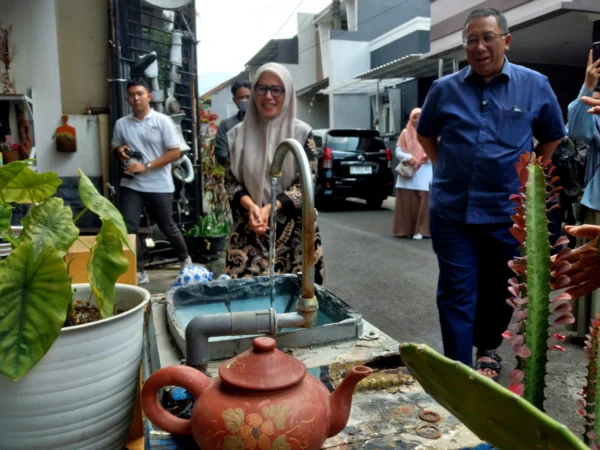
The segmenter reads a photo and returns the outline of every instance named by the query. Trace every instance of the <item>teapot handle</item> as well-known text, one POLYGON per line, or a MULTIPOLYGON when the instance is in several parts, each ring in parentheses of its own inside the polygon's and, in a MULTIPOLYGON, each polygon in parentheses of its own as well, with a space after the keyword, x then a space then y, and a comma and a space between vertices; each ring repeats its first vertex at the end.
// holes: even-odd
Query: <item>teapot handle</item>
POLYGON ((151 422, 166 432, 177 435, 191 435, 191 420, 178 418, 165 410, 158 401, 157 394, 160 389, 167 386, 177 386, 186 389, 197 400, 210 383, 210 379, 198 370, 187 366, 171 366, 160 369, 150 376, 143 386, 141 396, 141 402, 143 410, 151 422))

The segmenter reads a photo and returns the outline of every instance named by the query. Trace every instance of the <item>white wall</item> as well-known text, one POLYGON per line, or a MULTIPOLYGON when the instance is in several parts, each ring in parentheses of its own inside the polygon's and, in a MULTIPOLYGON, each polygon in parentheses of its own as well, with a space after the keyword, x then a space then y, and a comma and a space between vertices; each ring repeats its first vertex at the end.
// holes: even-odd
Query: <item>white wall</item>
MULTIPOLYGON (((74 115, 69 117, 68 124, 76 129, 77 137, 77 152, 73 153, 59 153, 55 151, 54 142, 52 142, 52 147, 46 156, 38 153, 39 157, 55 162, 60 162, 60 167, 58 171, 60 176, 78 176, 77 171, 79 168, 89 177, 99 177, 102 175, 101 166, 101 160, 99 138, 99 120, 97 115, 74 115)), ((101 151, 111 151, 108 148, 101 151)))
MULTIPOLYGON (((99 176, 101 172, 97 117, 81 116, 70 116, 68 123, 76 128, 79 149, 76 153, 70 154, 56 152, 53 136, 56 128, 62 124, 61 90, 57 33, 57 24, 54 0, 0 0, 1 21, 3 26, 13 25, 13 42, 19 52, 11 68, 15 78, 17 93, 24 93, 28 88, 32 88, 35 144, 37 156, 37 166, 39 172, 52 171, 57 172, 60 177, 77 176, 77 168, 82 168, 88 176, 99 176)), ((15 142, 18 142, 18 129, 11 129, 15 142)))
POLYGON ((330 26, 327 24, 318 24, 318 37, 321 48, 321 56, 323 77, 326 78, 330 77, 331 73, 331 64, 330 31, 330 26))
POLYGON ((225 119, 230 117, 237 113, 238 110, 237 107, 233 101, 230 89, 231 89, 230 84, 221 90, 211 95, 211 101, 212 105, 210 109, 212 113, 217 113, 221 119, 225 119))
MULTIPOLYGON (((19 53, 12 65, 11 70, 15 78, 17 93, 25 93, 28 88, 32 88, 34 104, 34 127, 36 150, 38 157, 38 170, 43 171, 59 169, 63 161, 51 157, 54 153, 52 138, 55 128, 60 125, 61 109, 61 91, 59 71, 55 7, 53 0, 0 0, 0 8, 3 27, 13 24, 12 40, 19 53)), ((18 142, 18 130, 12 129, 13 136, 18 142)))
POLYGON ((329 77, 329 86, 332 87, 343 83, 351 79, 358 74, 363 73, 370 70, 370 55, 369 42, 337 40, 331 40, 329 46, 331 50, 331 71, 329 77))
POLYGON ((314 14, 300 13, 297 15, 298 25, 298 34, 299 68, 301 68, 301 73, 298 74, 298 78, 294 78, 296 89, 300 90, 317 82, 317 72, 316 59, 317 47, 316 34, 313 23, 314 14))
POLYGON ((328 99, 324 98, 319 101, 314 101, 312 105, 310 104, 310 100, 302 98, 297 98, 297 118, 309 124, 314 129, 329 128, 329 110, 328 99))
POLYGON ((346 7, 348 27, 348 31, 358 31, 358 23, 357 4, 357 0, 348 0, 346 3, 346 7))

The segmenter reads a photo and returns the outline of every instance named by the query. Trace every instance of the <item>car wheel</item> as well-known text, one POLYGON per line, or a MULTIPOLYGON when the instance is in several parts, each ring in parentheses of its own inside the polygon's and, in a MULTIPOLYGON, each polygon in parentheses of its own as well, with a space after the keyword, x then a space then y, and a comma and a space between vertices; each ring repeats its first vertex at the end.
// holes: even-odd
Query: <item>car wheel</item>
POLYGON ((373 197, 366 199, 367 206, 372 209, 378 209, 382 206, 384 199, 380 197, 373 197))

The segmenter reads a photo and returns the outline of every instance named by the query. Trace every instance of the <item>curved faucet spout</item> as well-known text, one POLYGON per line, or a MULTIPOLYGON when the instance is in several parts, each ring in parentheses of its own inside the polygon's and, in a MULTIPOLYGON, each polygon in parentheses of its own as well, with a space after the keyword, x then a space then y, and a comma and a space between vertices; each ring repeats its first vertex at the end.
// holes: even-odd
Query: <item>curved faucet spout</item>
POLYGON ((302 269, 302 299, 297 309, 307 318, 307 326, 313 326, 316 321, 316 311, 318 307, 314 292, 314 259, 315 221, 314 192, 312 174, 309 162, 304 149, 299 142, 293 139, 287 139, 280 143, 275 152, 270 170, 270 175, 275 178, 281 178, 283 162, 290 150, 295 159, 297 167, 301 177, 302 193, 302 246, 303 250, 302 269))

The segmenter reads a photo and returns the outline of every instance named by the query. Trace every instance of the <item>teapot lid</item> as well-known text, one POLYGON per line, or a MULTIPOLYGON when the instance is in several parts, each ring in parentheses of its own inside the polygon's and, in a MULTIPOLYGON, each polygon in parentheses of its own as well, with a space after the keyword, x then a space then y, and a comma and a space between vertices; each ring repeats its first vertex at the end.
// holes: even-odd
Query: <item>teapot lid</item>
POLYGON ((242 390, 261 391, 271 391, 289 388, 301 382, 306 375, 306 366, 300 361, 276 348, 276 341, 269 337, 257 337, 252 342, 253 348, 246 351, 222 364, 219 369, 219 377, 227 383, 242 390))

